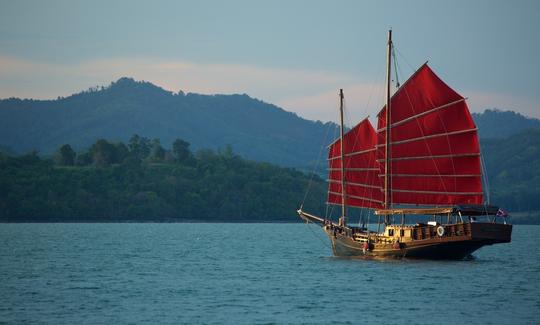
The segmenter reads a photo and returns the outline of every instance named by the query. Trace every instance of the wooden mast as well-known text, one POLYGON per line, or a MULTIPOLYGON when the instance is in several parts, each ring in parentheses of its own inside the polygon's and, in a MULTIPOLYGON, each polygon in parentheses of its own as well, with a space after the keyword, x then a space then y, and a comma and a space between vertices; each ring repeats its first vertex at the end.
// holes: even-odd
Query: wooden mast
POLYGON ((344 227, 346 224, 346 194, 345 171, 345 164, 344 141, 344 122, 343 105, 344 97, 343 93, 343 89, 340 89, 339 95, 340 97, 340 143, 341 165, 341 179, 342 201, 342 210, 341 217, 339 220, 339 225, 344 227))
MULTIPOLYGON (((391 79, 391 61, 392 39, 392 30, 388 30, 387 63, 386 98, 386 108, 385 121, 386 125, 385 136, 386 140, 385 145, 385 165, 384 188, 384 209, 391 209, 391 167, 390 158, 391 150, 390 152, 391 134, 391 109, 390 105, 391 79)), ((389 219, 388 216, 385 216, 385 224, 388 224, 389 219)))

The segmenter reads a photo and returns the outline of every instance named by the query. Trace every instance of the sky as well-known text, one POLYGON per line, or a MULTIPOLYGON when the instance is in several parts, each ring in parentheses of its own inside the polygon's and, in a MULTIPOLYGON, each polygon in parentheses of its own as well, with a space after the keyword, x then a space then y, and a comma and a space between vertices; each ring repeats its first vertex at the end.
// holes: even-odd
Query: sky
POLYGON ((153 83, 168 90, 212 94, 244 93, 283 108, 310 120, 337 121, 338 89, 344 88, 348 125, 368 115, 374 117, 383 105, 387 32, 391 27, 395 46, 399 80, 404 81, 426 60, 443 80, 468 99, 470 109, 475 113, 490 108, 517 111, 528 116, 540 118, 540 62, 540 1, 461 1, 345 1, 258 0, 196 1, 54 1, 0 0, 0 98, 12 97, 50 99, 69 95, 94 86, 105 86, 124 76, 153 83))

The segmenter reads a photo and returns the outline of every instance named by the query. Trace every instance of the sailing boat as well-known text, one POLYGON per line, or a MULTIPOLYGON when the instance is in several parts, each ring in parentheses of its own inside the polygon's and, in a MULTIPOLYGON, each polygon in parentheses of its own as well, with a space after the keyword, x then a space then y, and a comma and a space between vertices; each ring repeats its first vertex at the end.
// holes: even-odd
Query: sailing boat
POLYGON ((297 212, 302 219, 322 225, 331 242, 334 255, 345 257, 376 257, 446 259, 463 259, 483 246, 510 242, 512 227, 501 215, 502 210, 484 201, 480 149, 477 130, 464 98, 443 82, 425 62, 391 97, 390 89, 391 75, 392 33, 391 29, 388 34, 386 88, 386 104, 378 114, 377 131, 366 118, 346 133, 343 124, 343 90, 339 93, 341 122, 340 137, 328 147, 328 204, 341 205, 341 216, 337 222, 308 213, 300 208, 297 212), (378 219, 377 231, 361 226, 356 227, 347 223, 347 208, 361 208, 373 210, 378 219), (425 223, 408 224, 407 220, 411 217, 418 221, 421 217, 430 219, 425 223))

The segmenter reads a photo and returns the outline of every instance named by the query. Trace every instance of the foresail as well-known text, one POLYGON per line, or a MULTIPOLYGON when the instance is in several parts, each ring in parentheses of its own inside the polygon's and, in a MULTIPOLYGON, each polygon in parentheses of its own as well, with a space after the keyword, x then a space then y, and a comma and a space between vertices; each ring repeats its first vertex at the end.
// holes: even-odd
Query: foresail
MULTIPOLYGON (((480 152, 476 126, 469 112, 465 99, 449 87, 425 64, 395 93, 390 102, 391 111, 390 172, 391 204, 441 205, 462 204, 481 204, 483 199, 481 173, 480 152)), ((381 166, 380 178, 385 179, 385 150, 386 134, 385 107, 378 115, 377 159, 381 166)))
MULTIPOLYGON (((380 180, 378 176, 380 167, 376 160, 376 149, 377 135, 369 120, 365 119, 344 135, 345 175, 346 204, 353 207, 382 208, 382 196, 380 180)), ((335 204, 342 204, 341 177, 341 142, 339 139, 329 147, 328 162, 329 170, 328 185, 328 202, 335 204)))

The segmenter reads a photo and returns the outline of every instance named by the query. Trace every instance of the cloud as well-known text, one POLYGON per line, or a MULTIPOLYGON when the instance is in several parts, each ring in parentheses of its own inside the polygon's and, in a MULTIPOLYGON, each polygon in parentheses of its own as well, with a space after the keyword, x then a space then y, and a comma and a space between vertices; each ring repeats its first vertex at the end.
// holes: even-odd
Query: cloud
MULTIPOLYGON (((183 60, 170 60, 147 58, 123 58, 92 60, 76 63, 59 63, 37 62, 4 56, 0 56, 0 98, 14 97, 47 99, 70 95, 93 86, 104 85, 125 76, 151 82, 168 90, 212 94, 246 93, 252 96, 277 105, 308 119, 327 121, 338 121, 338 88, 344 88, 346 103, 346 121, 351 125, 369 115, 373 121, 384 100, 384 87, 382 79, 377 82, 349 75, 325 71, 315 71, 296 69, 273 68, 238 64, 207 64, 195 63, 183 60)), ((532 99, 505 94, 482 92, 471 90, 462 93, 469 98, 470 107, 476 111, 494 107, 505 109, 513 109, 529 116, 540 117, 536 102, 532 99)))
POLYGON ((146 80, 171 91, 195 92, 204 94, 229 93, 246 93, 254 97, 273 103, 308 119, 327 121, 337 121, 338 88, 343 88, 346 94, 347 110, 351 123, 366 114, 366 103, 375 103, 367 114, 375 115, 374 107, 380 107, 382 102, 375 100, 374 92, 378 89, 382 97, 382 86, 362 81, 352 76, 322 71, 310 71, 298 69, 267 68, 248 65, 218 64, 201 64, 184 61, 124 58, 88 61, 80 63, 59 64, 35 62, 0 56, 0 97, 47 98, 55 98, 59 96, 66 96, 97 85, 106 85, 120 77, 127 76, 140 80, 146 80))
MULTIPOLYGON (((346 99, 346 125, 352 125, 369 115, 372 125, 376 126, 376 116, 384 104, 384 85, 378 84, 361 83, 343 87, 346 99)), ((471 90, 473 91, 463 91, 462 95, 468 98, 467 101, 469 108, 472 112, 482 112, 486 109, 497 108, 503 110, 513 110, 529 117, 540 118, 540 108, 536 100, 525 97, 516 96, 508 94, 471 90)), ((339 118, 338 111, 338 99, 337 90, 334 90, 306 96, 302 96, 287 98, 276 102, 277 105, 289 110, 293 111, 306 118, 314 120, 331 121, 337 122, 339 118)))
POLYGON ((463 95, 468 97, 468 104, 471 111, 476 112, 483 112, 485 109, 496 108, 503 110, 512 110, 520 113, 526 116, 540 118, 539 102, 531 98, 517 96, 508 94, 473 90, 471 91, 464 91, 463 95))
POLYGON ((246 93, 264 99, 281 99, 285 97, 322 91, 350 81, 352 77, 328 72, 259 67, 248 65, 222 64, 200 64, 179 60, 166 60, 122 58, 101 60, 94 60, 77 63, 58 64, 54 63, 43 63, 0 56, 0 83, 4 86, 0 91, 2 97, 16 96, 46 98, 54 98, 60 95, 64 95, 97 85, 107 85, 112 81, 124 76, 151 82, 172 91, 182 90, 186 92, 195 92, 208 94, 221 93, 246 93))
MULTIPOLYGON (((345 125, 352 126, 369 115, 371 122, 376 124, 375 119, 384 102, 384 85, 380 84, 366 82, 347 85, 340 87, 344 90, 345 102, 345 125)), ((329 121, 339 122, 339 103, 338 88, 333 88, 332 90, 305 96, 299 96, 286 98, 277 102, 276 104, 288 110, 295 111, 301 116, 314 120, 329 121)))

